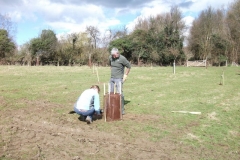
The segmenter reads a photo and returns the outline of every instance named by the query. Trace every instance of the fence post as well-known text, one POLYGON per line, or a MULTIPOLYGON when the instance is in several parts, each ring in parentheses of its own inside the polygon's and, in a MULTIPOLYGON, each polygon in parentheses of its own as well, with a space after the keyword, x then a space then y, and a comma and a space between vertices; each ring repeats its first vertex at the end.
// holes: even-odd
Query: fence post
POLYGON ((175 60, 174 58, 173 67, 173 72, 175 75, 175 60))

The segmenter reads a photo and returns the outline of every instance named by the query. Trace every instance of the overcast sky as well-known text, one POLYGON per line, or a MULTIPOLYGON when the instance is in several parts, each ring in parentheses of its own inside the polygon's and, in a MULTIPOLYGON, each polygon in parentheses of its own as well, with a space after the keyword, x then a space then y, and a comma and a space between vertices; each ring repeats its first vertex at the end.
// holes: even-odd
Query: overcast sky
POLYGON ((20 45, 39 35, 43 29, 51 29, 59 36, 60 34, 83 31, 85 30, 86 26, 95 26, 99 28, 101 32, 103 32, 110 28, 118 28, 126 25, 130 30, 138 17, 147 17, 152 16, 170 11, 171 6, 178 5, 184 16, 183 20, 185 21, 187 25, 191 25, 192 20, 197 17, 201 11, 206 9, 210 6, 216 9, 229 6, 234 0, 0 0, 0 14, 8 14, 17 27, 17 34, 15 37, 17 44, 20 45))

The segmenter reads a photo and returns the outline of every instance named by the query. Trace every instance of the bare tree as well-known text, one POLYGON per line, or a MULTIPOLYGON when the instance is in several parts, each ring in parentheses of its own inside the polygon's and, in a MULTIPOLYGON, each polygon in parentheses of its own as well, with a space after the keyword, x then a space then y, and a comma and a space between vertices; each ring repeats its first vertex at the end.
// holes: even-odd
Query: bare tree
POLYGON ((94 53, 94 49, 97 49, 97 43, 99 40, 100 32, 98 28, 93 26, 87 26, 86 28, 86 32, 90 37, 88 44, 89 43, 88 53, 89 59, 88 65, 91 67, 92 65, 92 54, 94 53))
POLYGON ((106 31, 101 39, 101 41, 100 41, 102 45, 101 44, 102 48, 106 48, 108 47, 110 42, 116 39, 122 38, 126 36, 127 36, 127 28, 124 24, 124 26, 117 28, 113 29, 109 29, 106 31))
POLYGON ((217 43, 224 39, 224 13, 220 10, 214 10, 213 8, 209 7, 205 10, 200 13, 199 17, 195 20, 193 22, 192 26, 190 30, 190 35, 188 40, 189 44, 189 46, 188 46, 190 50, 193 54, 196 60, 197 59, 208 59, 213 63, 217 58, 215 57, 219 57, 219 53, 216 52, 216 43, 217 43))
POLYGON ((5 29, 8 33, 11 39, 13 40, 16 33, 16 27, 14 23, 12 21, 9 15, 8 14, 2 15, 0 12, 0 29, 5 29))
POLYGON ((186 30, 186 25, 184 21, 181 19, 183 18, 181 10, 177 7, 179 6, 172 6, 170 11, 171 17, 175 31, 177 31, 179 33, 180 37, 183 37, 183 35, 186 30))
POLYGON ((30 45, 28 41, 27 43, 26 43, 21 46, 20 45, 20 50, 19 51, 22 57, 22 64, 25 65, 27 63, 28 66, 31 66, 32 59, 32 55, 30 51, 30 45))
POLYGON ((100 33, 100 32, 98 28, 93 26, 87 26, 86 29, 86 33, 88 33, 90 35, 91 39, 91 43, 95 44, 94 45, 95 50, 97 47, 97 42, 100 38, 99 39, 100 33))
MULTIPOLYGON (((137 20, 137 22, 134 27, 134 30, 140 30, 138 29, 142 30, 146 30, 145 31, 149 30, 149 20, 146 18, 139 17, 137 20)), ((151 19, 151 16, 150 17, 151 19)))
POLYGON ((227 30, 229 42, 231 43, 231 53, 230 53, 232 61, 237 62, 237 61, 240 62, 240 52, 239 54, 240 46, 240 0, 237 0, 231 4, 227 13, 227 16, 226 21, 228 26, 227 30))

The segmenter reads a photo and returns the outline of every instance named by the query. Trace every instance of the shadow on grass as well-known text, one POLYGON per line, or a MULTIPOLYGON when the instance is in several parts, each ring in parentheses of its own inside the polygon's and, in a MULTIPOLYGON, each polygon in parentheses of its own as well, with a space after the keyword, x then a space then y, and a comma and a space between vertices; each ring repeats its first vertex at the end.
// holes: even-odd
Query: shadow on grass
MULTIPOLYGON (((98 115, 94 114, 92 117, 92 120, 95 121, 101 119, 102 119, 103 115, 101 114, 102 115, 98 115)), ((87 116, 80 115, 79 118, 78 116, 79 121, 86 122, 86 118, 87 116)))
POLYGON ((70 111, 69 114, 73 114, 77 112, 74 111, 70 111))
MULTIPOLYGON (((85 121, 86 117, 86 116, 81 115, 78 117, 79 121, 85 121)), ((69 111, 68 115, 69 114, 75 114, 77 112, 73 111, 69 111)))
POLYGON ((86 116, 83 116, 81 114, 78 118, 80 122, 81 121, 85 122, 86 118, 86 116))
MULTIPOLYGON (((102 113, 99 115, 94 114, 92 118, 93 120, 94 121, 100 119, 102 119, 102 113)), ((87 116, 80 115, 79 118, 78 116, 79 121, 84 121, 85 123, 86 119, 87 116)), ((74 114, 77 112, 73 111, 70 111, 69 114, 74 114)))
POLYGON ((124 100, 124 105, 125 105, 131 102, 132 101, 124 100))

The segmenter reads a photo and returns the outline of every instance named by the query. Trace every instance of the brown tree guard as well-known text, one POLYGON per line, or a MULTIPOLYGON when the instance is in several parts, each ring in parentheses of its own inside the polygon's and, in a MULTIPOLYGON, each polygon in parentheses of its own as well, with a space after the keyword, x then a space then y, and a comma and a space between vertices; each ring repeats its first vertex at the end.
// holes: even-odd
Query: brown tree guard
POLYGON ((109 93, 104 96, 104 102, 103 100, 104 106, 104 110, 105 122, 110 121, 114 121, 123 119, 122 118, 121 101, 121 94, 117 93, 113 94, 115 93, 110 93, 109 95, 109 93))

